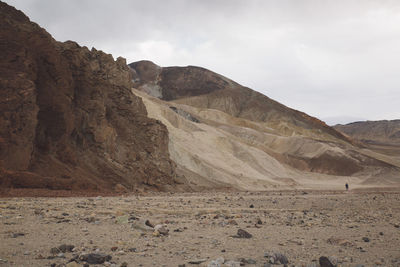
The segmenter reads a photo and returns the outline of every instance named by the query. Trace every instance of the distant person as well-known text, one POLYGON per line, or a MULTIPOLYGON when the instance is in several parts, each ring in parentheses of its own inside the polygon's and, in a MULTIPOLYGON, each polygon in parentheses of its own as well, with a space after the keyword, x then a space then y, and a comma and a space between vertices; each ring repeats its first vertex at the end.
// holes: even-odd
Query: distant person
POLYGON ((348 191, 349 187, 348 183, 345 184, 346 191, 348 191))

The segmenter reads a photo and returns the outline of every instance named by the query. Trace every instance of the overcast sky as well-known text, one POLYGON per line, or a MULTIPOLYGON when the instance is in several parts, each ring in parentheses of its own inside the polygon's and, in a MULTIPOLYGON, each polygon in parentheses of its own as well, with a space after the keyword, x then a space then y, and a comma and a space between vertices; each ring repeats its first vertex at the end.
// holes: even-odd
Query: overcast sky
POLYGON ((363 120, 400 119, 400 1, 336 0, 332 1, 316 0, 269 1, 235 0, 133 0, 4 0, 21 10, 60 41, 73 40, 83 45, 100 49, 116 57, 123 56, 130 62, 146 59, 162 66, 180 66, 193 65, 205 67, 258 91, 288 106, 305 112, 332 124, 363 120))

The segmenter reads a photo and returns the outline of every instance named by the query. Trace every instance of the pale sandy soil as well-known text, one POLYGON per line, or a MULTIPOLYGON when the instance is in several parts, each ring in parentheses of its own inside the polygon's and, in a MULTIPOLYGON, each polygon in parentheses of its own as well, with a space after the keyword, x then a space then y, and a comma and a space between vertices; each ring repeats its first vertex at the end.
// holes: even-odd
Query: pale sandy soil
MULTIPOLYGON (((206 266, 213 260, 222 257, 228 266, 235 266, 241 258, 252 259, 257 264, 244 264, 248 266, 262 266, 270 260, 264 257, 265 252, 280 252, 289 259, 289 266, 319 266, 307 264, 316 263, 320 256, 330 256, 339 262, 337 266, 355 266, 360 263, 369 266, 400 266, 400 191, 370 189, 366 191, 278 191, 250 193, 243 192, 239 193, 196 193, 162 194, 143 196, 67 198, 0 198, 0 266, 47 266, 65 264, 76 255, 95 252, 111 255, 112 259, 101 266, 114 264, 118 266, 125 262, 129 266, 206 266), (154 224, 165 223, 170 233, 166 236, 153 236, 153 230, 143 224, 146 219, 154 224), (63 253, 52 259, 51 248, 70 243, 75 246, 74 251, 63 253), (254 236, 248 239, 231 237, 237 234, 238 229, 244 229, 254 236), (196 265, 188 263, 196 259, 205 259, 203 263, 196 265)), ((76 266, 83 266, 83 261, 76 266)))

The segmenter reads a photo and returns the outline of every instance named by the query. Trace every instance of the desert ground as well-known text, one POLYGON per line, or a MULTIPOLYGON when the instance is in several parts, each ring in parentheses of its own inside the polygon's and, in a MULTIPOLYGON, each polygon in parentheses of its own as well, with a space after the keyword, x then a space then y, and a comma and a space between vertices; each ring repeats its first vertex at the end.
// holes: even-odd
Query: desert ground
POLYGON ((0 266, 86 266, 98 263, 102 266, 283 266, 286 257, 289 266, 319 266, 319 257, 326 256, 336 266, 400 266, 400 191, 395 189, 371 189, 366 190, 334 191, 308 190, 253 192, 164 193, 118 196, 38 198, 0 198, 0 266))

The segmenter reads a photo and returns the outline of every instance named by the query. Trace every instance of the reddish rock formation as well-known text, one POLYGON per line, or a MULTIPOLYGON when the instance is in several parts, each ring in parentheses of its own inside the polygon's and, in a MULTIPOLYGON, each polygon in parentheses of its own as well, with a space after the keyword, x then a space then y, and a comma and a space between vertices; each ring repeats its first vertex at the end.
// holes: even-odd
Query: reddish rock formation
POLYGON ((175 165, 169 158, 168 147, 168 133, 166 127, 158 121, 149 118, 141 99, 131 93, 132 81, 132 74, 123 58, 118 58, 115 62, 111 56, 95 49, 90 50, 70 41, 61 43, 54 40, 46 31, 30 21, 23 13, 4 3, 0 3, 0 95, 0 187, 44 188, 78 190, 111 190, 122 186, 131 190, 143 186, 150 186, 155 189, 163 189, 166 185, 174 183, 175 165))

